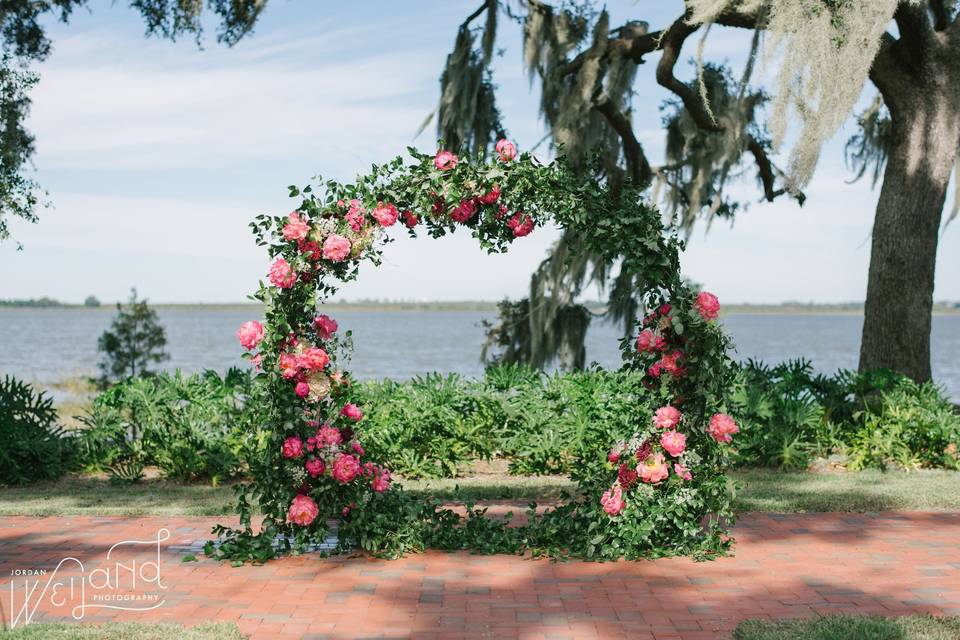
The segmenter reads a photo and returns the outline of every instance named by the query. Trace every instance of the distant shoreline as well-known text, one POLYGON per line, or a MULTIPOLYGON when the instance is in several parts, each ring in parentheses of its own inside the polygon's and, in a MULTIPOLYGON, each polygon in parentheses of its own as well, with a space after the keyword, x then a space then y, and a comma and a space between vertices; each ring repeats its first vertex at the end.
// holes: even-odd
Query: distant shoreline
MULTIPOLYGON (((440 301, 424 302, 402 301, 394 302, 359 301, 355 302, 333 302, 322 306, 331 313, 342 312, 457 312, 497 312, 497 303, 488 301, 440 301)), ((843 315, 858 316, 863 314, 863 306, 852 303, 830 304, 813 304, 785 303, 781 304, 728 304, 722 310, 723 315, 749 314, 764 315, 843 315)), ((211 311, 238 311, 253 310, 263 306, 258 303, 157 303, 150 306, 158 310, 211 311)), ((0 310, 35 310, 39 309, 99 312, 115 312, 115 304, 103 304, 98 307, 62 303, 33 305, 27 304, 12 304, 0 300, 0 310)), ((960 315, 960 303, 936 304, 933 309, 934 315, 960 315)), ((596 313, 601 313, 606 308, 601 302, 585 303, 596 313)))

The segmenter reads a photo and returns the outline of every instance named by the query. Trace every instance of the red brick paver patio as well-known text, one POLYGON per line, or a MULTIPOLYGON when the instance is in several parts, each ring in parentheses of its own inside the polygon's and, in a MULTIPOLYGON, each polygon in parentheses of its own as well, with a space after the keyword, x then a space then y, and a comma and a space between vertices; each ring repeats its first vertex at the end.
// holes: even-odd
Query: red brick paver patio
MULTIPOLYGON (((164 589, 141 583, 139 591, 159 593, 164 603, 148 613, 87 608, 83 621, 169 621, 191 624, 212 620, 235 621, 255 638, 340 639, 370 637, 463 638, 587 638, 676 639, 723 638, 742 618, 779 618, 844 613, 896 616, 915 613, 960 614, 960 513, 889 513, 885 514, 745 514, 737 526, 735 556, 705 563, 682 559, 614 563, 554 562, 506 556, 479 556, 433 552, 392 561, 360 557, 323 559, 314 555, 237 568, 203 559, 197 563, 180 563, 185 551, 168 548, 207 538, 210 527, 221 518, 0 517, 0 580, 4 617, 9 622, 12 603, 16 614, 23 596, 22 577, 11 578, 12 570, 47 569, 48 575, 25 579, 41 581, 37 595, 62 557, 75 556, 89 568, 109 566, 104 560, 110 546, 125 539, 151 539, 161 527, 172 533, 160 554, 164 589), (11 600, 10 579, 18 585, 11 600)), ((33 621, 70 620, 71 606, 49 598, 41 600, 33 621)))

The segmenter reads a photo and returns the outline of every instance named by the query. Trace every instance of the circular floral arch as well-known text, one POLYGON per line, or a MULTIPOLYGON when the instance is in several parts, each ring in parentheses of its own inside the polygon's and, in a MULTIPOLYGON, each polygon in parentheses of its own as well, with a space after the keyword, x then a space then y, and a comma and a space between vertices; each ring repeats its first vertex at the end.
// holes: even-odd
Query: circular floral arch
POLYGON ((601 558, 721 553, 729 542, 724 528, 731 519, 731 492, 724 472, 729 454, 725 445, 738 429, 723 405, 732 370, 727 351, 730 341, 715 320, 720 307, 714 295, 692 291, 681 279, 679 261, 682 244, 656 211, 630 185, 613 191, 598 181, 575 174, 562 158, 543 164, 502 139, 492 161, 464 161, 445 149, 432 156, 408 149, 412 161, 399 157, 348 184, 329 181, 289 192, 301 203, 286 217, 259 216, 250 226, 272 257, 268 283, 261 283, 255 297, 265 305, 265 322, 249 321, 237 333, 258 371, 258 406, 268 427, 263 459, 252 462, 253 481, 240 489, 241 529, 215 528, 220 542, 208 544, 208 553, 221 558, 262 561, 280 552, 301 550, 324 539, 330 518, 339 519, 340 544, 393 555, 430 546, 601 558), (489 252, 501 252, 548 221, 575 233, 581 249, 614 261, 644 284, 643 303, 652 312, 641 321, 634 338, 621 342, 626 374, 616 403, 622 440, 578 463, 579 498, 535 516, 522 528, 482 519, 483 512, 471 510, 465 519, 432 503, 408 499, 400 487, 391 487, 390 470, 367 458, 361 444, 363 409, 355 404, 351 376, 337 365, 344 347, 335 320, 317 313, 318 304, 356 277, 362 260, 379 264, 388 229, 403 228, 411 235, 442 236, 463 227, 489 252), (250 526, 251 500, 256 500, 266 519, 256 534, 250 526))

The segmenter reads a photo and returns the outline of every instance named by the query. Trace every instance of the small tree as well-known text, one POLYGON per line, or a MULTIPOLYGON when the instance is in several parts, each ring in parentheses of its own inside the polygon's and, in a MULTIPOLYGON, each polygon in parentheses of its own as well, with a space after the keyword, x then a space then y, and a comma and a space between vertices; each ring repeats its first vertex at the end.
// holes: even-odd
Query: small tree
POLYGON ((110 328, 101 335, 98 342, 98 349, 105 355, 99 365, 102 373, 102 380, 104 384, 112 380, 149 375, 149 366, 170 358, 164 350, 166 339, 164 328, 159 322, 156 312, 149 308, 146 299, 138 300, 137 291, 133 287, 128 304, 117 303, 118 314, 110 328))
POLYGON ((97 297, 93 295, 89 295, 84 302, 84 307, 100 307, 101 303, 97 297))

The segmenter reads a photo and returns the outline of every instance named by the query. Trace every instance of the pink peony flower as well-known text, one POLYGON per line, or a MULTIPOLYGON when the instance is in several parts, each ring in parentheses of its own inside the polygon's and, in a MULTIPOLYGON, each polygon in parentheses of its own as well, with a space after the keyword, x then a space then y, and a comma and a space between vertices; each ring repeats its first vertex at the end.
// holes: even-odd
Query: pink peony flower
POLYGON ((688 468, 683 465, 679 463, 674 463, 674 471, 678 477, 688 481, 692 479, 692 475, 688 468))
POLYGON ((665 303, 659 307, 658 311, 661 316, 665 316, 669 314, 672 309, 672 307, 669 303, 665 303))
POLYGON ((465 223, 475 215, 477 211, 477 203, 473 200, 463 200, 450 214, 453 220, 460 223, 465 223))
POLYGON ((295 392, 298 397, 302 398, 306 398, 310 392, 310 388, 308 383, 301 381, 296 384, 295 388, 295 392))
POLYGON ((390 203, 384 205, 378 202, 378 206, 370 213, 382 227, 389 227, 396 223, 399 216, 399 212, 394 204, 390 203))
POLYGON ((717 319, 720 308, 720 304, 718 298, 713 294, 702 290, 697 296, 694 306, 704 320, 709 321, 717 319))
POLYGON ((332 234, 326 238, 323 244, 322 252, 325 259, 335 262, 339 262, 344 260, 350 255, 351 249, 351 244, 348 239, 338 234, 332 234))
POLYGON ((283 442, 282 449, 282 456, 289 459, 299 458, 303 455, 304 445, 303 441, 297 437, 289 437, 283 442))
POLYGON ((334 333, 338 330, 338 323, 327 315, 321 314, 314 318, 313 325, 318 335, 321 340, 329 340, 334 333))
POLYGON ((615 484, 611 488, 603 494, 600 501, 604 511, 611 516, 617 516, 625 509, 626 504, 622 496, 622 490, 620 486, 615 484))
POLYGON ((637 482, 638 474, 636 469, 632 468, 627 464, 621 464, 618 469, 618 483, 624 489, 629 490, 637 482))
POLYGON ((508 162, 515 158, 517 154, 517 149, 513 143, 506 139, 501 139, 496 144, 495 149, 501 161, 508 162))
POLYGON ((499 185, 494 185, 492 189, 488 192, 478 197, 479 202, 485 205, 492 205, 500 198, 501 192, 499 185))
POLYGON ((523 237, 531 233, 534 228, 534 221, 530 216, 522 213, 517 213, 507 222, 507 226, 512 230, 515 237, 523 237))
POLYGON ((728 443, 732 441, 732 435, 739 432, 739 428, 733 418, 727 414, 719 413, 712 416, 709 422, 708 433, 719 443, 728 443))
POLYGON ((448 151, 442 149, 437 151, 434 160, 434 166, 441 171, 445 171, 453 169, 458 164, 458 157, 454 154, 448 151))
POLYGON ((636 345, 638 352, 654 352, 663 350, 666 345, 666 341, 661 335, 650 329, 644 329, 638 336, 636 345))
POLYGON ((355 454, 362 457, 366 453, 359 441, 354 440, 350 444, 351 448, 355 454))
POLYGON ((310 370, 322 370, 329 362, 329 356, 323 349, 316 347, 312 347, 305 350, 299 357, 299 363, 300 367, 310 370))
POLYGON ((339 445, 342 441, 342 434, 338 429, 328 424, 324 424, 318 431, 316 435, 316 439, 319 445, 324 446, 330 446, 339 445))
POLYGON ((375 492, 380 493, 387 491, 390 487, 391 483, 391 474, 389 470, 380 468, 377 468, 373 476, 371 483, 371 487, 375 492))
POLYGON ((261 323, 257 321, 247 321, 242 324, 236 333, 241 345, 246 349, 251 350, 257 347, 264 337, 265 333, 264 329, 261 323))
POLYGON ((673 429, 680 422, 682 415, 680 411, 671 405, 667 405, 656 410, 653 420, 656 427, 663 429, 673 429))
POLYGON ((413 228, 419 223, 419 219, 417 215, 410 211, 405 211, 402 215, 404 225, 409 228, 413 228))
POLYGON ((679 432, 672 430, 662 433, 660 440, 661 445, 671 456, 676 457, 684 452, 686 445, 686 436, 679 432))
POLYGON ((645 483, 655 484, 667 478, 669 474, 668 467, 662 453, 656 453, 647 458, 638 468, 640 477, 645 483))
POLYGON ((287 517, 287 522, 291 524, 296 524, 300 526, 307 526, 311 524, 319 514, 319 510, 317 505, 313 499, 306 495, 300 494, 295 496, 288 510, 287 517))
POLYGON ((342 409, 339 414, 353 421, 358 421, 362 419, 363 415, 362 411, 356 405, 352 403, 347 403, 342 409))
POLYGON ((620 456, 620 450, 611 450, 607 456, 607 461, 614 464, 618 463, 620 456))
POLYGON ((359 459, 354 455, 350 455, 341 453, 337 455, 332 465, 331 475, 336 480, 342 484, 348 483, 354 479, 360 471, 361 467, 359 459))
POLYGON ((317 458, 313 458, 306 461, 305 468, 310 477, 316 478, 324 474, 326 467, 325 462, 321 459, 317 458))
POLYGON ((648 368, 648 375, 653 376, 651 377, 659 378, 662 372, 662 364, 659 360, 648 368))
POLYGON ((284 378, 289 380, 295 378, 299 373, 300 368, 298 356, 288 353, 284 353, 279 356, 279 367, 284 378))
POLYGON ((288 262, 283 257, 279 257, 273 264, 270 269, 269 276, 271 283, 280 288, 291 288, 296 282, 297 276, 288 262))
POLYGON ((282 230, 283 237, 289 241, 298 240, 303 240, 308 234, 310 230, 309 224, 299 217, 298 213, 295 211, 289 214, 287 223, 282 230))

